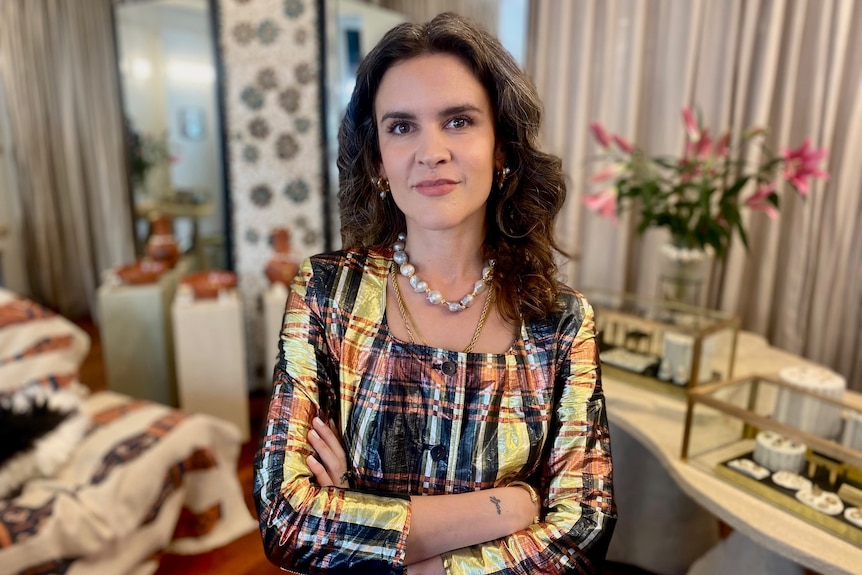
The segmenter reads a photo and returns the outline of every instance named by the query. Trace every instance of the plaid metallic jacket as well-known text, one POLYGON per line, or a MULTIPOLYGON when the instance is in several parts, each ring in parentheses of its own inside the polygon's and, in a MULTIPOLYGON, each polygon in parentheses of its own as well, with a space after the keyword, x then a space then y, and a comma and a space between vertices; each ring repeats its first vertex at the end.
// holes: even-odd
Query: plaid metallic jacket
POLYGON ((609 438, 591 308, 581 295, 563 287, 564 312, 523 325, 513 346, 504 354, 464 353, 402 342, 389 333, 385 311, 385 295, 391 250, 342 252, 317 256, 304 262, 288 297, 270 407, 256 459, 255 496, 266 554, 278 566, 303 573, 335 573, 402 574, 411 516, 409 496, 459 493, 505 485, 513 480, 529 478, 543 497, 543 522, 505 538, 451 552, 442 557, 449 575, 599 573, 615 520, 609 438), (351 489, 319 488, 305 460, 313 451, 306 439, 314 415, 334 419, 343 437, 349 466, 355 474, 351 489))

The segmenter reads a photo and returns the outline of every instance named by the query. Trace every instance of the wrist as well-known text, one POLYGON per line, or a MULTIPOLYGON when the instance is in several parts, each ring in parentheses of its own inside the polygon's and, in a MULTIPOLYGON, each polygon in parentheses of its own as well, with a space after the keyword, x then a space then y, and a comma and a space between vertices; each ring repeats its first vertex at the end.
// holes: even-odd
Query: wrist
POLYGON ((533 507, 532 508, 535 512, 531 523, 539 523, 541 520, 540 512, 541 508, 541 503, 537 490, 527 483, 522 481, 513 481, 506 486, 511 487, 515 487, 519 488, 528 494, 533 507))

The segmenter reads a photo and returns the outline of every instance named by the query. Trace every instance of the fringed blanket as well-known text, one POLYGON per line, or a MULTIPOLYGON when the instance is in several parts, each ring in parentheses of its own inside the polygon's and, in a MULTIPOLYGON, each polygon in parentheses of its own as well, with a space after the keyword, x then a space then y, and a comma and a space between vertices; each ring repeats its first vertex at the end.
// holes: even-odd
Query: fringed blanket
POLYGON ((209 551, 253 530, 257 526, 246 506, 235 471, 241 440, 234 426, 205 415, 185 413, 169 407, 110 392, 87 394, 76 373, 89 348, 88 335, 67 320, 0 288, 0 410, 6 408, 6 425, 23 425, 31 435, 8 447, 3 465, 18 462, 16 479, 6 482, 7 495, 0 499, 0 567, 3 574, 133 574, 146 562, 164 552, 191 554, 209 551), (36 463, 28 466, 21 462, 32 454, 36 463), (20 482, 20 475, 32 475, 20 482))

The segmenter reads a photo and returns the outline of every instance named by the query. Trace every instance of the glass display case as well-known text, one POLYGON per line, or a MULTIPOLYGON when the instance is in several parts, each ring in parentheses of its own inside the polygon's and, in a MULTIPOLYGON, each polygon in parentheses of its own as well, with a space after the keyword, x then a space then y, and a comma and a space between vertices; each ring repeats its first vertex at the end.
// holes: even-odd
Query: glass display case
POLYGON ((756 376, 703 385, 690 389, 681 456, 691 464, 716 475, 862 548, 862 395, 850 392, 834 397, 792 385, 780 377, 756 376))
POLYGON ((584 290, 584 294, 595 310, 596 328, 603 373, 610 378, 644 386, 682 398, 687 388, 711 381, 727 380, 732 377, 739 323, 738 317, 724 312, 642 297, 631 294, 609 292, 598 290, 584 290))

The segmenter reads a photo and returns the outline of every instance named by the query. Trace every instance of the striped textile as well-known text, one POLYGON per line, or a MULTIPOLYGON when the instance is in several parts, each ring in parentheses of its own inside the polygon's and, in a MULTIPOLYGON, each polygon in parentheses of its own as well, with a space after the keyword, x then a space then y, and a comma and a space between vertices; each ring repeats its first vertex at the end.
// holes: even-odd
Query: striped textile
POLYGON ((7 401, 14 393, 36 387, 50 395, 53 391, 81 395, 80 409, 91 423, 79 441, 52 442, 46 449, 56 461, 62 454, 69 458, 49 477, 33 477, 14 493, 0 499, 0 575, 124 575, 143 572, 153 557, 163 553, 193 554, 206 552, 224 545, 254 529, 256 524, 248 509, 235 471, 242 443, 239 430, 229 423, 204 414, 194 414, 109 391, 92 392, 78 381, 77 373, 91 345, 87 334, 69 320, 0 287, 0 402, 7 401))
POLYGON ((265 550, 273 563, 305 573, 402 574, 410 515, 410 496, 460 493, 504 485, 517 478, 531 478, 543 495, 544 522, 500 540, 446 554, 443 560, 449 574, 598 573, 615 522, 609 437, 596 350, 592 309, 582 296, 564 287, 561 296, 564 312, 523 326, 515 344, 504 354, 463 353, 397 341, 386 328, 385 293, 391 250, 322 254, 304 262, 288 298, 270 408, 256 460, 255 493, 265 550), (343 436, 349 464, 356 476, 352 489, 318 488, 305 461, 312 450, 306 439, 314 415, 333 418, 343 436))

